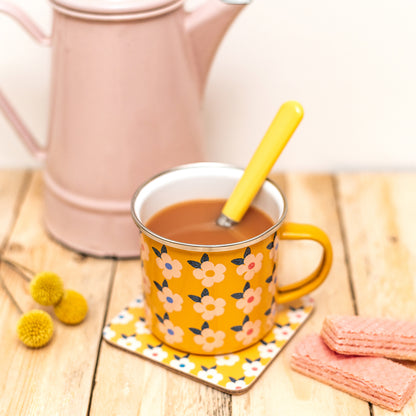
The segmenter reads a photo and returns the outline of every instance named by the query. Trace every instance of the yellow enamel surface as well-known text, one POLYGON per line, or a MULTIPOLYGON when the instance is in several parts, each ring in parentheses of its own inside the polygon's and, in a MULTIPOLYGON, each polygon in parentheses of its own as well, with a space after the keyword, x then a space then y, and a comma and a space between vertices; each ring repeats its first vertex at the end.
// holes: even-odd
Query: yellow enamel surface
MULTIPOLYGON (((161 329, 161 322, 157 316, 162 318, 167 314, 174 327, 182 328, 183 334, 182 339, 171 343, 175 348, 198 354, 222 354, 242 349, 257 341, 271 329, 274 320, 265 313, 273 307, 275 290, 265 281, 273 274, 274 260, 266 246, 275 240, 271 235, 267 240, 249 247, 250 255, 245 248, 233 251, 204 253, 185 251, 165 246, 167 253, 162 253, 162 244, 155 242, 144 236, 142 243, 146 254, 142 256, 145 300, 151 311, 151 328, 153 333, 165 342, 170 343, 161 329), (256 297, 260 296, 261 300, 256 306, 239 309, 236 305, 239 299, 235 298, 237 293, 243 294, 245 288, 256 297), (236 332, 231 328, 242 326, 247 315, 254 328, 248 337, 249 339, 253 332, 258 332, 257 336, 251 340, 246 338, 239 340, 236 332), (213 330, 218 339, 212 350, 207 343, 199 344, 195 330, 209 329, 213 330), (200 312, 209 302, 203 297, 210 297, 209 301, 216 304, 216 314, 200 312), (163 300, 169 293, 174 301, 171 305, 163 300), (201 268, 193 267, 189 262, 201 263, 201 268), (196 302, 190 297, 199 297, 202 302, 196 302), (166 264, 172 264, 173 270, 167 270, 166 264), (240 265, 234 264, 232 260, 243 263, 240 265), (155 253, 155 249, 161 254, 161 258, 155 253)), ((211 331, 205 331, 202 335, 209 336, 211 331)), ((274 309, 269 313, 275 313, 274 309)))
MULTIPOLYGON (((232 251, 220 252, 192 252, 164 245, 145 235, 141 235, 141 254, 144 296, 147 307, 146 320, 153 334, 165 343, 177 349, 196 354, 212 355, 229 353, 247 348, 257 342, 272 329, 277 311, 277 298, 284 298, 285 294, 278 293, 277 258, 277 251, 279 235, 276 233, 251 246, 232 251)), ((290 294, 290 301, 313 289, 306 284, 307 290, 298 290, 290 294)), ((281 233, 286 239, 288 234, 281 233)))
POLYGON ((310 275, 303 279, 292 284, 284 286, 279 288, 276 300, 280 303, 289 302, 307 294, 318 287, 326 278, 331 268, 333 256, 332 245, 327 235, 319 228, 315 226, 307 224, 285 223, 279 231, 280 240, 310 240, 315 241, 321 245, 323 249, 323 255, 320 264, 310 275))

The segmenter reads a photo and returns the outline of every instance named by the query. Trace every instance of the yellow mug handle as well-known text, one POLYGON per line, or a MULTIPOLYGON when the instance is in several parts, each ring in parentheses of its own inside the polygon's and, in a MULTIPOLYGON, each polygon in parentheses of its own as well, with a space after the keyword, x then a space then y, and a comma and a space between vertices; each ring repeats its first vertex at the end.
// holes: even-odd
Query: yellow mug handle
POLYGON ((291 284, 279 287, 277 291, 277 303, 283 303, 288 302, 296 299, 309 293, 321 285, 326 278, 331 268, 333 256, 332 246, 328 237, 321 229, 315 226, 307 224, 286 223, 282 225, 279 232, 280 240, 312 240, 318 242, 323 248, 323 255, 319 266, 308 276, 301 280, 291 284))

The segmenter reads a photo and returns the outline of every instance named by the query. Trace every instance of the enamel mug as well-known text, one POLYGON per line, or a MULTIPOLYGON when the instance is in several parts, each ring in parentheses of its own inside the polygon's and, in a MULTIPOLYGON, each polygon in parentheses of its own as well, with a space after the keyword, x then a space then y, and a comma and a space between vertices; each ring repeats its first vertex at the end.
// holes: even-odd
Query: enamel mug
POLYGON ((320 285, 328 275, 332 261, 332 247, 327 235, 320 229, 312 225, 284 222, 288 207, 283 193, 270 179, 266 181, 252 203, 272 218, 274 225, 261 234, 249 239, 230 244, 216 245, 196 245, 171 240, 156 234, 145 226, 151 216, 170 205, 192 199, 227 199, 243 172, 240 168, 214 163, 198 163, 178 167, 157 175, 139 188, 132 201, 132 215, 141 233, 141 259, 146 318, 147 323, 153 334, 168 345, 189 353, 212 355, 231 353, 248 347, 259 341, 272 329, 279 304, 291 301, 309 293, 320 285), (287 286, 279 286, 278 256, 280 240, 316 240, 323 248, 323 255, 317 269, 304 279, 287 286))

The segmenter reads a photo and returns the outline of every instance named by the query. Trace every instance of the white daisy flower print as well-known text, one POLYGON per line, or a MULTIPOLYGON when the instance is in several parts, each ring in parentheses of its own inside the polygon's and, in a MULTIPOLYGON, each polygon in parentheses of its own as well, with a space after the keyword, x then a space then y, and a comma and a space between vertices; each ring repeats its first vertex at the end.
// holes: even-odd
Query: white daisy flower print
POLYGON ((257 360, 253 361, 247 358, 246 359, 247 362, 242 365, 242 367, 244 371, 244 375, 247 377, 257 376, 263 371, 264 367, 264 365, 260 362, 260 358, 257 360))
POLYGON ((168 353, 161 348, 161 346, 154 346, 148 345, 148 349, 147 347, 143 352, 144 355, 149 358, 156 361, 161 362, 168 356, 168 353))
POLYGON ((273 333, 277 341, 282 341, 290 339, 294 332, 295 332, 290 326, 290 324, 282 325, 276 324, 276 325, 273 329, 273 333))
POLYGON ((112 321, 111 323, 114 324, 126 324, 133 320, 133 315, 126 310, 124 310, 118 314, 112 321))
POLYGON ((138 297, 129 304, 129 307, 134 308, 139 308, 143 306, 143 297, 139 296, 141 297, 138 297))
POLYGON ((109 325, 105 326, 103 333, 104 338, 108 339, 109 340, 113 338, 116 334, 116 332, 115 331, 111 329, 109 325))
POLYGON ((229 377, 230 381, 226 384, 226 388, 230 390, 235 390, 237 391, 242 389, 247 386, 246 382, 244 380, 245 377, 243 377, 237 380, 232 377, 229 377))
POLYGON ((135 335, 128 336, 124 334, 122 334, 121 338, 117 339, 117 344, 123 347, 132 351, 135 351, 141 347, 141 341, 137 340, 135 335))
POLYGON ((180 371, 188 373, 195 368, 195 364, 189 360, 190 359, 186 356, 184 357, 180 357, 176 355, 174 355, 175 359, 170 362, 170 365, 174 368, 180 371))
POLYGON ((290 309, 287 314, 289 319, 290 323, 301 323, 307 318, 307 314, 304 310, 303 307, 297 308, 290 307, 290 309))
POLYGON ((217 366, 232 366, 238 362, 240 358, 239 357, 238 355, 234 354, 227 354, 223 355, 219 355, 215 356, 217 366))
POLYGON ((150 334, 151 332, 149 328, 147 326, 144 318, 142 317, 140 317, 138 321, 135 322, 136 335, 137 334, 150 334))
POLYGON ((261 344, 258 347, 259 354, 261 358, 273 358, 280 350, 280 348, 276 346, 275 342, 267 343, 261 340, 261 344))
POLYGON ((202 370, 198 372, 198 378, 199 378, 211 383, 217 384, 223 379, 223 375, 222 374, 217 372, 215 366, 209 369, 203 366, 201 366, 202 370))

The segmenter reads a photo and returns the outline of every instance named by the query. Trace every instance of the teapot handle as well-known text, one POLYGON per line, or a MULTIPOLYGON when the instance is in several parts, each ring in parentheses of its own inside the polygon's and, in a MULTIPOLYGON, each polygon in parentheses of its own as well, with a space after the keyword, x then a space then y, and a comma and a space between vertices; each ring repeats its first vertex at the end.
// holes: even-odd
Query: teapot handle
MULTIPOLYGON (((25 124, 18 115, 16 111, 9 102, 0 90, 0 108, 15 130, 29 150, 37 159, 43 160, 46 154, 45 150, 38 143, 25 124)), ((43 31, 19 8, 12 4, 2 0, 0 0, 0 12, 8 15, 13 18, 40 44, 46 46, 50 46, 50 37, 43 33, 43 31)))

